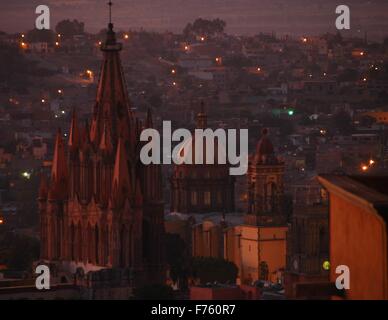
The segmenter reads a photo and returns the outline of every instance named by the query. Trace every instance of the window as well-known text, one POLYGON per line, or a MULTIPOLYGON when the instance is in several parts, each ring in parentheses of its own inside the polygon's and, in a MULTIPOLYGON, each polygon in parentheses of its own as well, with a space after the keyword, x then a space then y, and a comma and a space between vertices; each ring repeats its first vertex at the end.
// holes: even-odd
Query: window
POLYGON ((191 194, 191 204, 194 206, 198 205, 197 204, 197 193, 196 191, 192 191, 191 194))
POLYGON ((204 194, 204 203, 206 206, 210 206, 211 204, 211 192, 207 191, 204 194))
POLYGON ((222 199, 222 195, 221 191, 218 191, 217 194, 217 202, 220 206, 223 202, 222 199))

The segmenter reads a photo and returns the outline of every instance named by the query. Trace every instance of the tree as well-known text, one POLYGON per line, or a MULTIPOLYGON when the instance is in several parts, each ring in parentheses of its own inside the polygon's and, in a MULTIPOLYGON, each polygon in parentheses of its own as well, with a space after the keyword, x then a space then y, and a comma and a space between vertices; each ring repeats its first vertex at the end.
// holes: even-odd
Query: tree
POLYGON ((45 29, 40 30, 36 29, 33 29, 29 31, 28 30, 26 38, 28 42, 32 43, 37 42, 42 42, 53 43, 55 38, 53 31, 45 29))
POLYGON ((210 20, 199 18, 194 21, 194 23, 188 23, 185 28, 184 27, 183 33, 185 37, 198 36, 212 36, 218 33, 223 33, 226 26, 226 22, 218 18, 213 20, 210 20))
POLYGON ((15 234, 10 232, 1 235, 0 240, 0 264, 4 264, 8 266, 8 268, 12 270, 23 271, 28 270, 31 266, 33 261, 37 260, 39 257, 39 242, 37 239, 15 234))
POLYGON ((191 265, 191 276, 195 278, 199 278, 202 283, 214 282, 225 283, 229 282, 234 283, 237 277, 238 273, 238 269, 236 265, 232 262, 220 258, 206 257, 193 257, 191 265))
POLYGON ((39 68, 36 61, 29 60, 27 56, 22 54, 18 47, 10 45, 6 43, 0 43, 0 60, 7 63, 3 63, 0 69, 0 85, 21 93, 26 92, 26 88, 30 88, 31 86, 30 80, 29 76, 44 75, 44 72, 49 71, 43 68, 39 68))
POLYGON ((59 22, 56 26, 56 32, 66 39, 66 38, 70 38, 76 35, 80 35, 84 34, 84 29, 85 25, 84 23, 77 20, 76 19, 72 21, 68 19, 59 22))
POLYGON ((179 235, 167 233, 165 237, 166 249, 166 258, 167 262, 170 267, 170 275, 172 280, 175 281, 180 280, 181 282, 185 282, 187 275, 188 270, 187 264, 188 260, 187 247, 183 239, 179 235))

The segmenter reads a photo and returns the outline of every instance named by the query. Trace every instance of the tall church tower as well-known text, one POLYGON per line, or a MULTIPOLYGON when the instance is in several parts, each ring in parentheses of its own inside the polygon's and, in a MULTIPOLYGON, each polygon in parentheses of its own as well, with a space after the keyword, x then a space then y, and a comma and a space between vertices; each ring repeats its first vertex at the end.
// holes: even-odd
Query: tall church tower
POLYGON ((101 47, 104 56, 102 64, 91 122, 81 126, 78 121, 76 111, 73 112, 67 148, 59 131, 56 138, 54 156, 50 181, 42 180, 38 199, 41 219, 41 258, 51 262, 60 262, 73 272, 78 268, 83 268, 85 272, 111 268, 128 269, 139 279, 146 279, 147 283, 155 283, 162 282, 164 277, 164 256, 163 252, 164 222, 164 207, 162 194, 161 169, 158 165, 143 165, 139 159, 141 145, 139 137, 142 129, 152 127, 152 116, 150 112, 143 123, 132 113, 120 60, 121 44, 117 42, 112 22, 109 22, 106 40, 101 47))
POLYGON ((262 136, 257 145, 255 154, 251 155, 249 160, 248 179, 248 213, 246 216, 246 221, 248 224, 259 225, 286 224, 287 215, 284 211, 284 173, 285 167, 284 163, 277 158, 274 152, 274 147, 268 135, 268 129, 263 129, 262 136))

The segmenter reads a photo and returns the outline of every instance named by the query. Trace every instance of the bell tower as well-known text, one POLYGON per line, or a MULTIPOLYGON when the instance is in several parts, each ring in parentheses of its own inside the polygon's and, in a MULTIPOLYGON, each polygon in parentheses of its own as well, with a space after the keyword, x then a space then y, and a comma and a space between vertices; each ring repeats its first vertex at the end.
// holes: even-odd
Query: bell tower
POLYGON ((268 135, 268 129, 263 129, 261 139, 258 141, 255 154, 251 155, 249 160, 248 179, 248 214, 246 217, 246 223, 257 225, 268 224, 282 224, 286 222, 286 216, 283 205, 284 199, 284 174, 285 166, 283 162, 279 160, 275 154, 273 145, 268 135))

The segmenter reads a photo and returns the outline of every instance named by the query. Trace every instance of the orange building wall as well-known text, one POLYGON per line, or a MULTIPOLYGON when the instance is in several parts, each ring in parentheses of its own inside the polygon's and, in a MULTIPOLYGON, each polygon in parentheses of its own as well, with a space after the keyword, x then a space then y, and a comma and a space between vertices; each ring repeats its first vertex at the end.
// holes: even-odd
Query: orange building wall
POLYGON ((335 194, 331 194, 330 199, 330 229, 331 231, 330 240, 331 273, 330 278, 334 282, 338 275, 334 273, 337 265, 347 265, 350 269, 350 290, 347 291, 347 298, 352 299, 388 299, 387 292, 387 249, 386 226, 382 219, 365 206, 358 205, 355 201, 351 201, 335 194))
POLYGON ((244 225, 245 226, 237 226, 228 230, 226 234, 226 239, 225 258, 230 261, 234 262, 239 269, 239 276, 242 282, 258 280, 260 271, 259 267, 261 262, 264 261, 268 264, 269 272, 269 279, 271 279, 271 274, 277 270, 285 268, 286 260, 286 237, 287 227, 260 227, 244 225))

